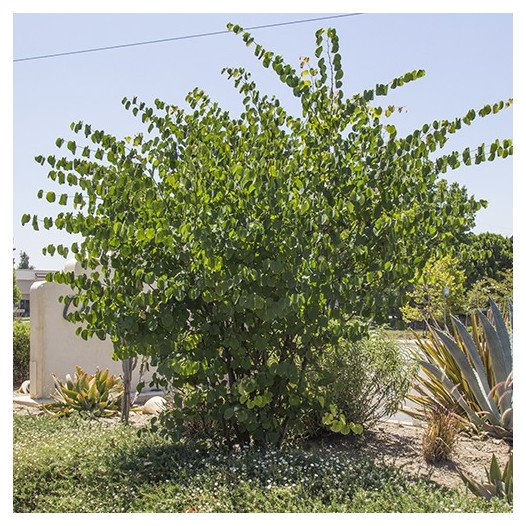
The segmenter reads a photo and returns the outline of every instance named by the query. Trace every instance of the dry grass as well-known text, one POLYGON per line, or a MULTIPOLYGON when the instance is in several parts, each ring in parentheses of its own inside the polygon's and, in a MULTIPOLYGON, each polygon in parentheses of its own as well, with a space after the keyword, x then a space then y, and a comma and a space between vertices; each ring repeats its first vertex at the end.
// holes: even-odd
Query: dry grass
POLYGON ((437 463, 451 459, 451 455, 459 432, 459 423, 455 414, 442 407, 438 406, 428 411, 426 415, 427 426, 424 432, 422 443, 423 454, 425 459, 428 463, 437 463))

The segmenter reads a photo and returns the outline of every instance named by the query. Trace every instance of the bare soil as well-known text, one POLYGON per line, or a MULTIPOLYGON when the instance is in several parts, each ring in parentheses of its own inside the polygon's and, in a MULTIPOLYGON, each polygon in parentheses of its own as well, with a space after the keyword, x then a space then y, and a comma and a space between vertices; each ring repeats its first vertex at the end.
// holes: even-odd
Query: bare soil
POLYGON ((511 450, 510 445, 503 441, 487 437, 481 438, 459 434, 452 452, 451 460, 442 462, 438 464, 428 464, 424 458, 422 448, 422 438, 425 428, 409 424, 388 421, 379 423, 368 433, 360 448, 365 454, 370 453, 372 457, 390 465, 394 465, 409 475, 420 478, 428 478, 441 485, 451 488, 462 488, 464 485, 456 470, 458 469, 476 480, 485 479, 485 468, 489 468, 492 456, 494 453, 500 466, 504 466, 511 450))
MULTIPOLYGON (((154 415, 141 413, 141 411, 132 409, 130 412, 129 420, 129 424, 138 428, 147 425, 154 415)), ((13 413, 23 415, 31 414, 32 415, 42 415, 45 413, 39 406, 31 406, 15 403, 13 403, 13 413)), ((111 417, 107 417, 99 419, 99 422, 107 424, 109 426, 117 425, 120 421, 120 415, 116 415, 111 417)))

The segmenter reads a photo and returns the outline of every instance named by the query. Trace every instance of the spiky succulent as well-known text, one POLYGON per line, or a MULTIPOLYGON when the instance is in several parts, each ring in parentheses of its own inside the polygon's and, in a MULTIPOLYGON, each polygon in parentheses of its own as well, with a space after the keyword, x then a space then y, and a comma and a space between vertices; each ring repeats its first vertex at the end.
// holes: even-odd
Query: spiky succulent
POLYGON ((88 374, 78 366, 72 379, 68 374, 65 383, 60 382, 54 375, 55 391, 52 396, 55 401, 43 405, 44 410, 61 416, 67 416, 74 412, 94 417, 103 416, 111 416, 118 411, 123 392, 123 385, 120 377, 109 374, 108 370, 97 370, 94 375, 88 374))
POLYGON ((510 304, 509 328, 495 302, 490 299, 490 309, 487 316, 480 311, 472 316, 471 335, 468 329, 458 318, 451 316, 453 328, 452 334, 433 327, 427 340, 416 337, 421 360, 422 372, 414 388, 417 394, 408 395, 409 399, 416 403, 416 409, 405 411, 423 420, 427 409, 438 405, 453 411, 471 425, 496 437, 512 441, 513 437, 513 417, 512 398, 513 394, 512 351, 512 308, 510 304))
POLYGON ((489 499, 496 497, 501 498, 505 498, 511 505, 513 501, 513 454, 511 453, 503 471, 501 471, 494 453, 493 455, 489 470, 486 467, 486 481, 478 482, 467 476, 460 469, 458 472, 468 489, 477 496, 489 499))

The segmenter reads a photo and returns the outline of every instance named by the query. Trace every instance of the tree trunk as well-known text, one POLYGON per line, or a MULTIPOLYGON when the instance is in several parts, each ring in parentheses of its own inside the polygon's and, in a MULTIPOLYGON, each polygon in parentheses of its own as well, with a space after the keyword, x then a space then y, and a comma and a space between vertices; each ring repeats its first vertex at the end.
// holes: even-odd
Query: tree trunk
MULTIPOLYGON (((305 375, 307 364, 307 350, 306 348, 302 361, 297 391, 299 396, 301 396, 305 375)), ((279 438, 277 444, 279 450, 282 446, 287 434, 290 422, 290 412, 285 418, 279 438)), ((290 344, 295 351, 297 348, 295 344, 291 338, 290 340, 290 344)), ((296 416, 297 411, 298 410, 294 411, 294 416, 296 416)))
POLYGON ((133 365, 133 358, 127 358, 122 361, 123 377, 124 392, 122 400, 121 409, 121 420, 126 426, 129 422, 129 415, 131 404, 131 384, 133 365))

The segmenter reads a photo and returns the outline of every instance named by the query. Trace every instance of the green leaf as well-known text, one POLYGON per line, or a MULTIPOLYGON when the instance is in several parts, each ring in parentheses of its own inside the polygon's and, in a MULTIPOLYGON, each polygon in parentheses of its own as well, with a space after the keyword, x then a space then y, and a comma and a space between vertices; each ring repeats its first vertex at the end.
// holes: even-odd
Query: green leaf
POLYGON ((174 329, 175 323, 174 318, 171 312, 167 310, 164 310, 161 315, 161 324, 166 330, 170 332, 174 329))
POLYGON ((67 148, 74 156, 76 152, 76 145, 75 141, 68 141, 67 144, 67 148))
POLYGON ((363 434, 364 430, 363 426, 360 424, 350 423, 350 428, 353 433, 359 435, 363 434))
POLYGON ((149 228, 144 231, 145 238, 146 240, 150 241, 154 239, 155 237, 155 230, 153 228, 149 228))
POLYGON ((224 418, 227 420, 231 419, 233 417, 234 413, 234 408, 232 407, 227 407, 224 412, 224 418))

